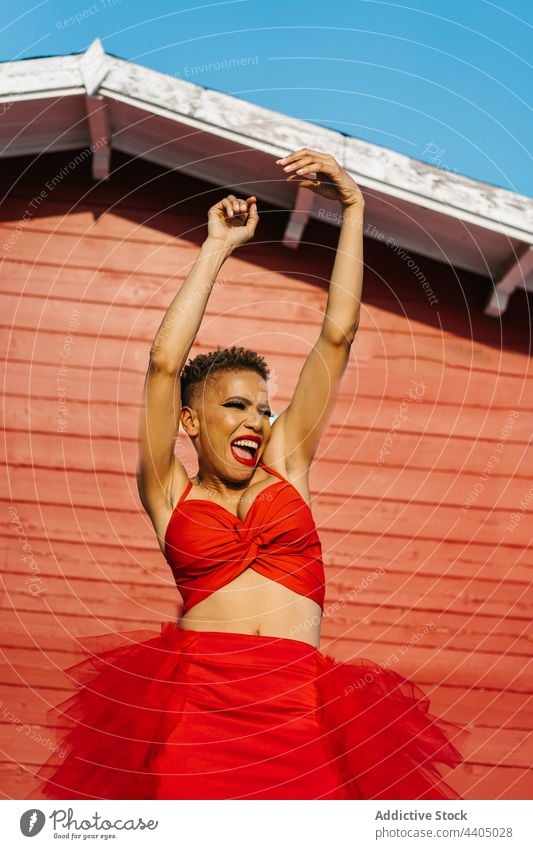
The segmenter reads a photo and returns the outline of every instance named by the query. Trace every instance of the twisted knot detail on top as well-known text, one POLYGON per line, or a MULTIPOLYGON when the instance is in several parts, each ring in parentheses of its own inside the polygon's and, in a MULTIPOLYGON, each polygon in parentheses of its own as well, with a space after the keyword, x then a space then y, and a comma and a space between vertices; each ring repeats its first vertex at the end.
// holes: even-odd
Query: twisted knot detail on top
POLYGON ((192 486, 190 481, 178 502, 170 519, 165 536, 165 554, 184 602, 183 613, 249 568, 303 596, 311 598, 323 608, 324 600, 324 572, 321 545, 310 508, 292 484, 276 471, 261 463, 258 465, 279 479, 260 491, 250 506, 243 521, 220 504, 204 499, 185 500, 192 486))

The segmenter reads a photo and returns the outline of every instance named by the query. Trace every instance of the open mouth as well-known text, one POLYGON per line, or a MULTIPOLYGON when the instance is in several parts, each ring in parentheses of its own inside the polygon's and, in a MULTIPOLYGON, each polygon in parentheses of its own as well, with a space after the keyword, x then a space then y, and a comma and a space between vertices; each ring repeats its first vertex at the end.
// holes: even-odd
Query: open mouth
POLYGON ((255 465, 255 459, 261 443, 260 438, 250 437, 241 437, 234 440, 230 445, 232 453, 235 459, 244 464, 250 466, 255 465))

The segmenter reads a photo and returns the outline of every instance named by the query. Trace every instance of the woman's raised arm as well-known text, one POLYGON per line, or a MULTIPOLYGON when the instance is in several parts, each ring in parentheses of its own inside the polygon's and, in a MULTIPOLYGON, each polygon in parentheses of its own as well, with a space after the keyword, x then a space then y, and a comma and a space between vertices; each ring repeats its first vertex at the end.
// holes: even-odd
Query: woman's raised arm
POLYGON ((208 234, 186 279, 168 309, 151 346, 150 359, 145 382, 139 432, 140 446, 137 480, 141 501, 152 519, 160 506, 168 505, 173 477, 183 477, 183 488, 187 481, 186 470, 174 455, 174 441, 178 431, 181 405, 180 390, 180 376, 200 327, 209 297, 219 271, 225 261, 235 248, 252 238, 258 222, 256 200, 253 196, 244 200, 229 195, 208 210, 208 234))
POLYGON ((330 282, 325 313, 319 337, 304 363, 290 403, 274 423, 272 435, 277 430, 276 437, 288 468, 297 478, 307 473, 332 410, 340 383, 348 362, 351 348, 359 324, 363 274, 363 234, 364 200, 360 188, 331 155, 303 149, 277 161, 283 167, 289 181, 296 180, 301 185, 328 199, 339 201, 341 205, 341 229, 330 282))

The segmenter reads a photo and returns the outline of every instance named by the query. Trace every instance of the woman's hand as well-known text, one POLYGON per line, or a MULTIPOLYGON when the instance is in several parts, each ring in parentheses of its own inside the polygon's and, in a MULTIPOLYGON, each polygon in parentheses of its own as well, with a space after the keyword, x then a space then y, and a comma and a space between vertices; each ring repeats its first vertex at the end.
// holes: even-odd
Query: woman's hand
POLYGON ((208 210, 208 239, 220 241, 222 247, 232 249, 243 244, 253 237, 259 220, 255 196, 250 196, 245 200, 237 198, 233 195, 228 195, 208 210))
POLYGON ((300 186, 307 188, 328 199, 339 201, 343 207, 358 205, 363 207, 364 201, 360 188, 344 169, 343 170, 332 155, 318 152, 305 148, 288 155, 282 159, 276 161, 288 176, 288 181, 297 180, 300 186))

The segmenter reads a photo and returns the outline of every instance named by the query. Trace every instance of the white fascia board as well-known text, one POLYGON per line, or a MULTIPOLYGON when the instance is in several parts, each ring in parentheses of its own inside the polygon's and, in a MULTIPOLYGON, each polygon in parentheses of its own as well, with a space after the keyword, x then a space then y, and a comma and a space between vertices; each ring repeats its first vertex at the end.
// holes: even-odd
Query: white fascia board
POLYGON ((452 207, 449 202, 440 202, 427 196, 379 181, 370 179, 367 175, 356 172, 349 168, 345 168, 361 187, 375 190, 378 194, 405 201, 412 204, 476 226, 522 241, 533 244, 533 233, 529 228, 524 230, 487 217, 458 207, 452 207))
POLYGON ((252 139, 237 132, 220 127, 181 113, 176 113, 165 108, 146 103, 128 95, 118 93, 102 85, 100 93, 109 99, 121 102, 139 110, 200 131, 204 133, 209 133, 249 148, 255 149, 270 154, 279 158, 284 153, 276 146, 264 141, 252 139))
MULTIPOLYGON (((439 201, 415 191, 391 184, 383 180, 373 179, 367 174, 344 165, 362 189, 372 189, 380 194, 411 203, 416 205, 478 226, 527 243, 533 243, 533 233, 531 229, 524 229, 510 225, 478 213, 452 206, 451 199, 439 201)), ((111 100, 115 99, 140 110, 195 129, 215 135, 246 147, 255 149, 277 158, 285 155, 287 151, 298 147, 284 146, 244 135, 234 130, 228 129, 183 113, 177 113, 167 108, 148 103, 139 99, 113 90, 103 85, 99 92, 111 100)))
POLYGON ((0 63, 0 97, 10 99, 21 97, 29 99, 35 96, 50 96, 56 93, 68 93, 72 90, 84 91, 84 87, 80 67, 80 54, 75 54, 66 56, 35 59, 29 59, 12 62, 0 63))
MULTIPOLYGON (((96 57, 105 72, 97 93, 127 103, 136 108, 200 130, 276 157, 305 146, 332 153, 364 189, 369 189, 522 241, 527 244, 533 244, 533 200, 510 191, 458 175, 391 150, 248 102, 105 54, 96 57)), ((73 55, 0 64, 0 99, 37 98, 45 94, 59 96, 84 92, 81 63, 85 54, 73 55)))
POLYGON ((355 177, 358 173, 369 182, 375 180, 374 186, 387 194, 409 200, 419 206, 434 210, 517 238, 533 241, 533 200, 513 192, 445 170, 355 138, 346 138, 346 158, 343 164, 355 177), (357 169, 357 163, 364 163, 363 169, 357 169))
POLYGON ((0 94, 0 103, 7 103, 26 102, 36 100, 51 99, 64 97, 85 95, 85 91, 84 87, 77 87, 66 89, 52 89, 40 90, 22 94, 0 94))
POLYGON ((533 200, 505 189, 478 181, 414 159, 386 148, 253 104, 235 97, 114 58, 104 83, 110 97, 130 96, 130 103, 168 117, 170 113, 178 113, 182 121, 211 132, 277 156, 306 146, 329 152, 364 186, 465 220, 511 236, 533 242, 533 200))

